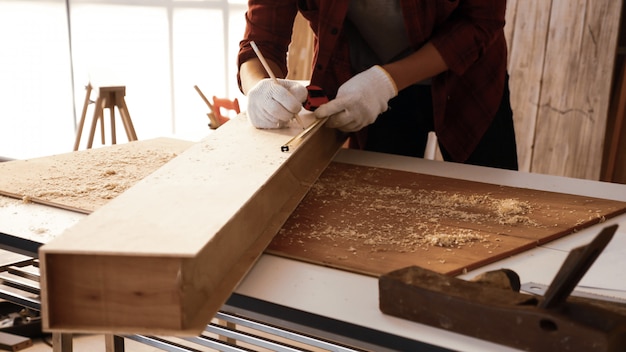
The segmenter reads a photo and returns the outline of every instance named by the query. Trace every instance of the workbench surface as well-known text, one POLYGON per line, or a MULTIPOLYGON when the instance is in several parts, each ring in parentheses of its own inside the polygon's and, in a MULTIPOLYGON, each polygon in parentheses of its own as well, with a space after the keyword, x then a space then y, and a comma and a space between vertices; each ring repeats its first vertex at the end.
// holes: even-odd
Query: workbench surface
MULTIPOLYGON (((517 351, 513 349, 382 314, 378 308, 378 282, 376 278, 266 254, 261 257, 236 290, 237 294, 336 320, 445 348, 467 351, 517 351)), ((588 242, 605 226, 616 223, 620 225, 614 238, 581 282, 577 289, 626 299, 626 274, 620 270, 626 263, 626 215, 621 215, 571 235, 517 255, 480 268, 460 276, 469 279, 485 271, 508 267, 518 273, 522 281, 549 284, 570 250, 588 242)), ((351 150, 341 150, 334 161, 368 166, 381 167, 508 186, 626 201, 626 186, 593 181, 509 171, 451 163, 410 158, 351 150)), ((87 215, 36 204, 24 204, 20 201, 1 197, 0 202, 0 232, 43 243, 47 242, 87 215)))

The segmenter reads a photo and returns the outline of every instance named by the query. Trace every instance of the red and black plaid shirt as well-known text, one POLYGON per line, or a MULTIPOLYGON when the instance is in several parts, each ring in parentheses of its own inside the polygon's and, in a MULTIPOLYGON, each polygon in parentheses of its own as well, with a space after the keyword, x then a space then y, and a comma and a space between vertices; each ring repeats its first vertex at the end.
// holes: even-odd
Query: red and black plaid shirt
MULTIPOLYGON (((416 50, 429 40, 436 47, 450 69, 433 78, 432 85, 435 130, 439 140, 456 161, 464 161, 472 152, 491 122, 500 104, 504 88, 507 60, 507 49, 503 30, 505 19, 506 0, 400 0, 404 19, 411 46, 416 50)), ((330 96, 334 96, 339 86, 352 76, 349 53, 349 45, 342 33, 342 28, 348 9, 349 0, 249 0, 246 17, 247 23, 244 38, 240 44, 239 65, 256 56, 248 43, 254 40, 267 58, 278 64, 283 72, 287 72, 286 55, 291 38, 294 18, 298 10, 308 19, 316 36, 311 83, 322 87, 330 96)))

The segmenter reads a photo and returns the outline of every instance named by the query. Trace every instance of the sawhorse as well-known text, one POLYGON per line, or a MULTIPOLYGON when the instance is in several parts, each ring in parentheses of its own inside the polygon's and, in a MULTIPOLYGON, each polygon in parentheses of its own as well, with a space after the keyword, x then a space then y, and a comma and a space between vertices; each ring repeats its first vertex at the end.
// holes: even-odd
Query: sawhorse
MULTIPOLYGON (((116 145, 115 111, 116 106, 121 116, 121 120, 125 129, 128 141, 133 141, 137 140, 136 132, 132 123, 124 97, 125 95, 125 86, 102 86, 98 88, 98 97, 95 103, 95 108, 91 125, 89 137, 87 145, 87 149, 92 148, 96 127, 99 120, 101 127, 101 140, 103 145, 105 143, 104 120, 104 109, 108 108, 110 113, 111 129, 111 143, 116 145)), ((78 150, 87 112, 88 104, 89 106, 91 92, 93 88, 90 82, 86 88, 87 91, 80 121, 78 127, 74 147, 74 151, 78 150)))

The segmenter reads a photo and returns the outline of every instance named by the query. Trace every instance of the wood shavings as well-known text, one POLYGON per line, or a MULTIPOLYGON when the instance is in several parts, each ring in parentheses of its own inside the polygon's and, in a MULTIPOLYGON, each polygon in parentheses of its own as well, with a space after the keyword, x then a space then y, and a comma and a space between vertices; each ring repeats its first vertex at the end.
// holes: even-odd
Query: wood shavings
POLYGON ((155 147, 141 150, 136 150, 128 148, 110 148, 108 152, 86 153, 73 153, 71 162, 65 162, 49 165, 46 171, 37 175, 36 187, 23 187, 16 190, 24 203, 40 200, 55 203, 71 205, 79 209, 92 211, 124 192, 158 168, 177 156, 177 153, 155 147))
POLYGON ((494 200, 493 203, 495 205, 495 209, 496 213, 500 216, 504 216, 526 214, 530 211, 530 204, 527 202, 523 202, 516 199, 506 198, 508 199, 504 199, 494 200))
POLYGON ((470 230, 459 230, 454 233, 440 233, 428 234, 424 236, 424 240, 427 244, 435 246, 444 247, 455 247, 460 248, 465 245, 470 245, 476 242, 482 242, 486 241, 486 236, 476 233, 470 230))
POLYGON ((504 199, 494 200, 492 204, 498 217, 499 215, 498 222, 501 224, 507 224, 511 225, 518 224, 535 224, 527 215, 531 210, 531 205, 527 202, 525 202, 515 199, 508 198, 504 199))
POLYGON ((591 221, 603 221, 604 209, 595 205, 595 200, 543 192, 410 173, 342 164, 331 164, 316 183, 274 239, 268 250, 274 253, 297 253, 306 249, 313 259, 317 251, 329 251, 332 257, 354 254, 354 266, 365 267, 362 260, 382 260, 383 255, 390 258, 403 258, 409 263, 418 262, 422 265, 449 265, 458 260, 477 260, 509 250, 513 245, 518 246, 526 239, 533 242, 568 228, 575 232, 575 226, 583 226, 591 221), (441 251, 454 251, 443 255, 441 251))
POLYGON ((46 228, 38 227, 40 228, 32 228, 31 231, 36 234, 41 235, 46 233, 50 231, 46 228))
POLYGON ((516 199, 508 198, 501 199, 489 194, 472 193, 466 194, 416 187, 389 186, 377 183, 374 175, 365 182, 347 173, 334 176, 331 183, 316 182, 301 205, 318 204, 327 209, 319 209, 314 212, 319 216, 312 221, 298 218, 299 214, 294 214, 291 221, 280 231, 278 235, 307 236, 305 242, 311 240, 355 243, 371 252, 391 251, 402 252, 414 252, 420 249, 425 250, 430 247, 460 248, 487 241, 489 237, 471 229, 472 224, 486 224, 494 222, 514 226, 519 224, 536 225, 526 216, 532 212, 531 204, 516 199), (332 199, 339 199, 351 206, 340 209, 333 209, 332 199), (341 220, 345 218, 359 217, 363 219, 355 223, 341 220), (465 227, 450 226, 451 223, 468 223, 465 227))

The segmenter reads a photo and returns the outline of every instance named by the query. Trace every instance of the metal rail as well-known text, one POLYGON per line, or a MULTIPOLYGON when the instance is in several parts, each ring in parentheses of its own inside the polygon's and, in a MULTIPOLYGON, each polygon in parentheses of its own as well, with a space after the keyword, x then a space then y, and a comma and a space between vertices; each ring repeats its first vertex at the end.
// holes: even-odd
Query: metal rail
POLYGON ((37 259, 31 259, 20 261, 6 266, 0 267, 0 298, 13 303, 38 311, 40 310, 41 305, 39 297, 39 263, 37 259))
POLYGON ((354 348, 280 327, 228 313, 218 311, 213 322, 209 324, 201 336, 185 338, 168 338, 140 335, 122 336, 125 338, 149 345, 169 352, 196 351, 203 346, 226 352, 272 351, 281 352, 300 352, 323 351, 350 352, 361 352, 366 350, 354 348))
MULTIPOLYGON (((201 335, 194 337, 162 337, 139 335, 117 336, 106 339, 107 351, 124 352, 124 339, 132 340, 164 351, 177 352, 192 352, 205 351, 209 348, 219 351, 230 352, 250 352, 261 351, 294 352, 330 351, 343 352, 361 352, 366 350, 351 347, 324 339, 305 334, 282 327, 247 318, 241 315, 220 311, 201 335)), ((0 267, 0 298, 36 311, 41 310, 39 263, 38 259, 28 259, 0 267)), ((70 334, 58 335, 53 341, 67 341, 64 346, 53 346, 54 351, 72 351, 70 334)))

